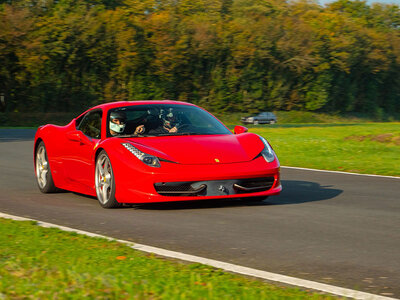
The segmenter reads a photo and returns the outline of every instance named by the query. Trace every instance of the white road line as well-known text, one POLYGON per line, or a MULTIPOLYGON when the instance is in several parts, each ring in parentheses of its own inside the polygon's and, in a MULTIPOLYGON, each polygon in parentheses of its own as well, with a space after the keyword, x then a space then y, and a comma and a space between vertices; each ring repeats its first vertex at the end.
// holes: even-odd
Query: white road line
POLYGON ((28 218, 11 215, 0 212, 0 218, 10 219, 18 221, 36 221, 39 226, 49 228, 57 228, 62 230, 76 233, 92 237, 100 237, 112 241, 116 241, 125 244, 134 249, 149 253, 153 253, 162 256, 186 261, 200 263, 232 272, 268 280, 320 291, 335 295, 357 299, 370 300, 392 300, 396 298, 387 297, 345 288, 338 287, 330 285, 278 274, 250 268, 201 257, 155 247, 149 246, 128 241, 115 239, 110 237, 76 229, 55 224, 40 221, 28 218))
POLYGON ((295 169, 303 170, 320 172, 331 173, 335 173, 348 175, 367 176, 372 177, 391 178, 396 179, 400 179, 400 177, 396 176, 374 175, 376 174, 364 174, 348 172, 338 171, 325 170, 317 169, 306 168, 300 167, 282 166, 280 168, 295 169))

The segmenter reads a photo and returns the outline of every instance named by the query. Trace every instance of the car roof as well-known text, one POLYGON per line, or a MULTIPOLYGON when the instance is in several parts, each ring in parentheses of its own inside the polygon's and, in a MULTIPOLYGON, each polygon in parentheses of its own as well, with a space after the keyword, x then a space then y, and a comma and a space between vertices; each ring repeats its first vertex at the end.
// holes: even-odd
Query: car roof
POLYGON ((124 101, 112 102, 98 105, 90 109, 91 110, 102 108, 107 110, 120 107, 131 106, 139 105, 164 104, 176 104, 181 105, 196 106, 190 103, 180 101, 164 100, 139 100, 137 101, 124 101))
POLYGON ((180 105, 195 106, 196 108, 196 105, 186 102, 181 101, 163 100, 136 100, 134 101, 122 101, 110 102, 102 104, 89 108, 76 117, 75 119, 78 119, 89 112, 97 109, 101 109, 106 112, 107 112, 111 109, 117 108, 120 107, 132 106, 141 105, 150 105, 165 104, 180 105))

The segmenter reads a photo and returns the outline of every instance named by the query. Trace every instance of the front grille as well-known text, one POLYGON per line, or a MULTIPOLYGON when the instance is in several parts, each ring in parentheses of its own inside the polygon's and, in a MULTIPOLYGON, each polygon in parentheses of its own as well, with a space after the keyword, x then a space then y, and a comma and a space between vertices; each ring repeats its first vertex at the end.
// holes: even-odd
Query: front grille
POLYGON ((160 195, 171 196, 197 196, 202 194, 206 188, 206 185, 204 184, 199 185, 198 187, 194 187, 195 182, 171 182, 167 183, 163 182, 164 183, 157 183, 154 185, 156 190, 160 195))
POLYGON ((177 192, 184 191, 192 191, 193 189, 191 186, 191 182, 186 182, 182 183, 178 182, 176 184, 172 183, 156 183, 155 187, 158 192, 174 192, 179 191, 177 192))
POLYGON ((241 193, 256 192, 264 191, 270 189, 273 185, 274 181, 274 177, 267 177, 265 178, 258 178, 246 179, 242 180, 238 183, 235 183, 233 186, 237 193, 241 193))
POLYGON ((274 183, 274 177, 264 177, 262 178, 254 178, 242 179, 226 180, 204 181, 178 182, 160 182, 154 184, 155 189, 160 195, 167 196, 219 196, 223 195, 246 194, 270 190, 274 183))

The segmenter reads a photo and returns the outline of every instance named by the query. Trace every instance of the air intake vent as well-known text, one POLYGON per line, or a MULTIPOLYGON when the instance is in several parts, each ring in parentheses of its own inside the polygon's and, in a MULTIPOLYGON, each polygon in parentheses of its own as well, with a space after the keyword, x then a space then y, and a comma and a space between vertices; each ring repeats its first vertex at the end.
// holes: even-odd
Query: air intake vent
POLYGON ((242 179, 224 180, 204 181, 182 182, 163 182, 155 183, 154 186, 157 193, 164 196, 216 196, 240 194, 249 194, 269 190, 274 185, 274 177, 264 177, 262 178, 254 178, 242 179))

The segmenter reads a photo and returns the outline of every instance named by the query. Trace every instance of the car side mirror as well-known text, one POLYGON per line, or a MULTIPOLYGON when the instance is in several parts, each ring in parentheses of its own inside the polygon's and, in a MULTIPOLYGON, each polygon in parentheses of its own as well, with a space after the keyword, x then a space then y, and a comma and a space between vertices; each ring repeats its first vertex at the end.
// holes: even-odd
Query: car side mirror
POLYGON ((248 128, 245 128, 247 127, 237 125, 237 126, 234 127, 234 132, 235 134, 239 134, 243 133, 248 132, 248 128))
POLYGON ((75 131, 68 132, 66 135, 68 139, 72 141, 79 142, 81 141, 81 136, 79 131, 75 130, 75 131))

